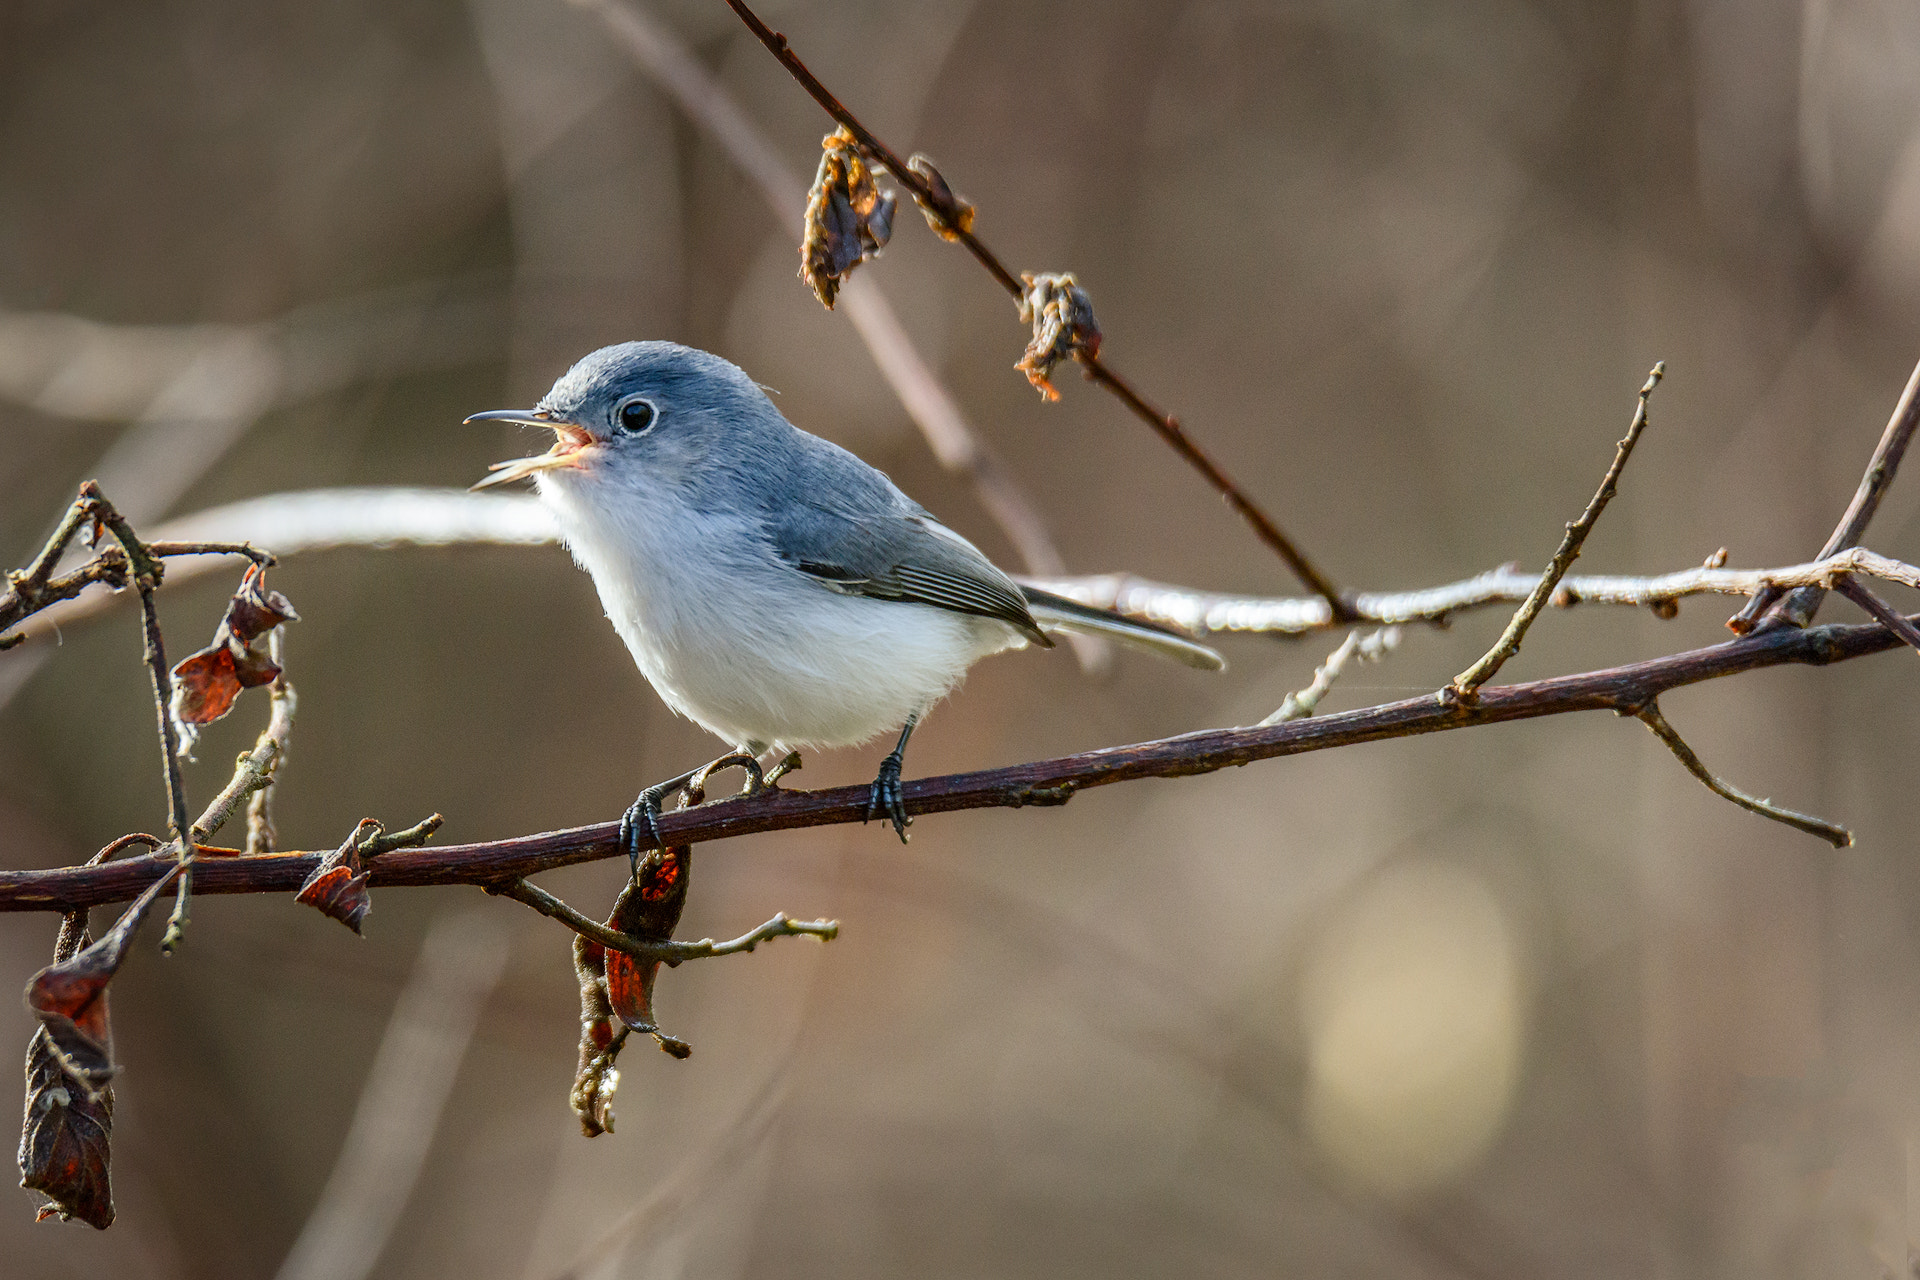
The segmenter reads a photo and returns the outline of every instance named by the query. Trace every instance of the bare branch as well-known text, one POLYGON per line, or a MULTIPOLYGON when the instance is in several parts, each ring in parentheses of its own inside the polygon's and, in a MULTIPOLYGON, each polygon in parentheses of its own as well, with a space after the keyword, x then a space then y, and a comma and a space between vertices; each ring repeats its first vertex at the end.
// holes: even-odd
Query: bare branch
MULTIPOLYGON (((558 543, 557 529, 535 497, 471 493, 450 489, 368 487, 299 491, 268 495, 188 515, 158 526, 159 534, 219 534, 240 555, 254 545, 272 545, 280 556, 355 546, 542 545, 558 543)), ((1067 577, 1023 576, 1021 581, 1077 600, 1193 633, 1270 634, 1293 637, 1338 627, 1324 598, 1251 596, 1209 592, 1117 573, 1067 577)), ((1600 575, 1564 577, 1549 599, 1557 608, 1582 603, 1645 607, 1667 617, 1676 601, 1700 594, 1748 596, 1768 586, 1830 585, 1837 575, 1859 573, 1920 587, 1920 568, 1855 547, 1820 561, 1768 569, 1693 568, 1655 576, 1600 575)), ((1527 599, 1540 579, 1508 565, 1458 582, 1403 592, 1358 592, 1349 599, 1362 625, 1444 624, 1461 612, 1527 599)), ((51 605, 17 634, 33 638, 93 616, 114 601, 112 594, 97 593, 51 605)), ((168 565, 166 584, 186 582, 220 567, 216 560, 185 559, 168 565)), ((183 544, 155 541, 154 549, 183 544)))
POLYGON ((293 720, 298 708, 297 694, 285 675, 283 629, 276 627, 268 636, 269 658, 282 671, 269 685, 270 708, 269 723, 256 746, 254 756, 260 755, 263 746, 271 742, 273 749, 271 763, 265 763, 261 773, 262 784, 252 795, 248 805, 246 853, 261 854, 273 851, 277 838, 272 818, 273 787, 287 759, 293 720))
MULTIPOLYGON (((1901 646, 1901 639, 1880 625, 1825 625, 1804 630, 1783 628, 1665 657, 1568 676, 1483 689, 1473 703, 1453 703, 1437 694, 1265 727, 1211 730, 979 772, 916 780, 904 785, 905 809, 911 814, 1066 803, 1080 790, 1151 777, 1186 777, 1273 758, 1376 741, 1583 711, 1635 714, 1666 690, 1783 664, 1828 665, 1901 646)), ((403 851, 380 857, 370 868, 375 886, 463 884, 490 885, 554 868, 623 855, 616 822, 491 842, 403 851)), ((777 789, 663 815, 661 837, 671 844, 699 843, 777 830, 861 822, 867 813, 868 786, 812 791, 777 789)), ((156 858, 141 858, 99 866, 0 872, 0 911, 65 911, 133 898, 165 869, 156 858)), ((201 893, 288 892, 298 887, 319 862, 319 853, 209 858, 196 868, 201 893)))
POLYGON ((1495 645, 1473 665, 1455 677, 1448 687, 1451 695, 1466 701, 1510 658, 1519 652, 1524 636, 1582 549, 1584 542, 1616 491, 1617 482, 1647 422, 1647 410, 1650 397, 1664 373, 1664 361, 1656 363, 1639 393, 1636 410, 1627 434, 1618 442, 1617 453, 1598 490, 1580 517, 1566 528, 1563 540, 1533 591, 1522 604, 1495 645))
POLYGON ((490 893, 512 898, 603 946, 641 960, 676 966, 684 961, 750 952, 761 942, 784 936, 814 936, 826 941, 837 937, 839 923, 833 920, 795 921, 781 913, 745 935, 723 943, 709 938, 694 942, 657 942, 629 936, 589 918, 557 897, 518 877, 511 880, 483 886, 490 893))
MULTIPOLYGON (((1920 364, 1916 365, 1895 407, 1849 505, 1818 556, 1823 559, 1858 544, 1893 479, 1916 428, 1920 426, 1920 364)), ((1759 626, 1765 613, 1774 625, 1807 626, 1818 609, 1825 592, 1816 586, 1799 589, 1777 609, 1771 609, 1780 596, 1778 589, 1760 592, 1728 622, 1729 629, 1742 634, 1759 626)))
POLYGON ((1779 806, 1766 799, 1751 796, 1722 781, 1707 768, 1697 755, 1665 719, 1655 700, 1634 713, 1669 749, 1690 772, 1712 791, 1735 804, 1754 813, 1826 840, 1837 848, 1849 847, 1853 842, 1852 833, 1846 828, 1819 818, 1779 806))
POLYGON ((1859 580, 1848 576, 1838 576, 1831 585, 1920 652, 1920 631, 1859 580))
MULTIPOLYGON (((956 198, 929 163, 908 164, 870 132, 809 70, 780 33, 774 31, 742 0, 726 0, 747 27, 830 116, 848 130, 872 163, 885 167, 912 195, 943 238, 962 244, 1012 297, 1017 305, 1024 304, 1028 288, 972 230, 973 208, 956 198)), ((1287 563, 1302 583, 1324 598, 1340 623, 1357 621, 1340 592, 1220 467, 1186 435, 1176 418, 1152 404, 1094 352, 1081 350, 1073 354, 1091 379, 1115 395, 1210 483, 1251 526, 1258 537, 1287 563)))
MULTIPOLYGON (((1203 636, 1210 633, 1272 634, 1293 637, 1325 630, 1336 625, 1323 600, 1309 597, 1259 597, 1204 592, 1121 574, 1021 580, 1076 600, 1203 636)), ((1673 616, 1678 600, 1702 594, 1749 596, 1769 586, 1829 585, 1851 573, 1859 573, 1920 587, 1920 568, 1857 547, 1820 561, 1769 569, 1739 570, 1705 566, 1651 577, 1606 575, 1566 576, 1551 594, 1549 603, 1562 609, 1583 603, 1646 607, 1663 617, 1673 616)), ((1354 593, 1351 600, 1364 623, 1384 626, 1420 623, 1444 625, 1460 612, 1528 599, 1541 580, 1510 565, 1452 584, 1395 593, 1354 593)))

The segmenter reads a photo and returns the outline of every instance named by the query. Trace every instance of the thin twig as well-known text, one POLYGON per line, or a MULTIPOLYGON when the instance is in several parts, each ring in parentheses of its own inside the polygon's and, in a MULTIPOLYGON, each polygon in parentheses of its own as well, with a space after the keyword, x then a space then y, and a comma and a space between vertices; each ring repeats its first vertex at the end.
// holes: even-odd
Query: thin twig
MULTIPOLYGON (((1884 495, 1895 476, 1916 428, 1920 426, 1920 363, 1916 365, 1894 409, 1850 503, 1817 558, 1823 559, 1859 544, 1884 495)), ((1766 625, 1808 625, 1817 611, 1825 592, 1818 587, 1802 587, 1773 609, 1781 593, 1776 590, 1759 592, 1727 624, 1738 634, 1766 625)))
POLYGON ((814 936, 828 941, 837 936, 839 925, 835 920, 795 921, 781 913, 741 937, 722 943, 709 938, 694 942, 667 941, 659 942, 632 937, 591 919, 562 900, 518 877, 511 880, 483 885, 489 893, 512 898, 609 949, 646 961, 661 962, 673 967, 685 961, 752 951, 758 943, 781 936, 814 936))
POLYGON ((1647 423, 1648 400, 1664 373, 1664 362, 1656 362, 1639 393, 1637 407, 1628 431, 1618 443, 1616 455, 1594 496, 1581 516, 1566 528, 1563 540, 1533 591, 1515 613, 1499 640, 1477 662, 1454 678, 1447 688, 1452 697, 1467 701, 1520 649, 1524 636, 1582 549, 1584 542, 1616 491, 1617 481, 1647 423))
MULTIPOLYGON (((939 189, 864 126, 809 70, 781 34, 768 27, 743 0, 726 0, 749 29, 829 115, 848 130, 872 162, 886 168, 930 216, 941 221, 941 235, 960 242, 1019 304, 1027 292, 1021 280, 979 239, 949 192, 939 189)), ((1089 378, 1119 398, 1208 481, 1252 527, 1258 537, 1280 556, 1305 586, 1326 599, 1339 624, 1357 621, 1349 604, 1334 585, 1214 461, 1188 437, 1176 418, 1155 406, 1094 353, 1076 349, 1074 356, 1085 368, 1089 378)))
POLYGON ((1352 631, 1315 671, 1309 685, 1298 691, 1290 692, 1277 710, 1259 722, 1259 726, 1278 724, 1310 716, 1344 671, 1346 664, 1356 658, 1363 663, 1379 662, 1398 645, 1402 632, 1396 627, 1388 627, 1364 635, 1358 630, 1352 631))
POLYGON ((1915 649, 1920 652, 1920 630, 1902 616, 1862 582, 1850 576, 1840 576, 1833 581, 1834 588, 1853 601, 1915 649))
MULTIPOLYGON (((1488 687, 1472 703, 1452 703, 1435 694, 1261 728, 1212 730, 978 772, 912 780, 903 785, 904 808, 914 815, 984 808, 1064 804, 1082 790, 1150 777, 1188 777, 1263 760, 1372 742, 1584 711, 1634 714, 1666 690, 1784 664, 1829 665, 1902 646, 1901 639, 1880 625, 1824 625, 1803 630, 1783 628, 1665 657, 1540 681, 1488 687)), ((625 855, 616 823, 608 823, 477 844, 441 846, 391 853, 370 864, 372 883, 382 886, 455 884, 491 885, 565 866, 625 855)), ((701 843, 771 831, 862 822, 866 815, 870 789, 863 785, 813 791, 782 788, 669 813, 660 822, 662 838, 672 844, 701 843)), ((138 859, 101 866, 0 872, 0 911, 63 911, 133 898, 159 873, 154 859, 138 859)), ((321 853, 209 858, 198 866, 197 887, 201 893, 287 892, 297 888, 320 862, 321 853)))
POLYGON ((162 938, 162 952, 169 954, 178 946, 184 931, 196 847, 187 826, 184 786, 178 755, 179 745, 170 711, 172 696, 171 672, 165 658, 164 643, 153 598, 165 569, 91 480, 81 487, 82 496, 94 500, 93 516, 108 528, 125 553, 143 609, 144 657, 148 668, 156 707, 168 796, 169 830, 178 847, 179 877, 176 886, 175 903, 162 938))
POLYGON ((423 846, 444 823, 443 815, 435 813, 410 827, 390 834, 381 829, 360 845, 360 853, 367 858, 377 857, 399 849, 423 846))
POLYGON ((269 685, 270 709, 269 722, 255 748, 257 754, 262 744, 272 742, 274 749, 271 770, 264 775, 263 784, 251 796, 247 811, 245 852, 256 855, 272 852, 278 842, 272 816, 272 805, 275 784, 286 763, 293 723, 298 707, 297 694, 285 675, 283 628, 275 627, 268 636, 269 658, 281 671, 269 685))
POLYGON ((1766 799, 1751 796, 1727 784, 1712 773, 1663 716, 1656 701, 1648 703, 1634 713, 1669 749, 1688 770, 1712 791, 1735 804, 1757 814, 1826 840, 1838 849, 1848 847, 1854 842, 1851 832, 1846 828, 1819 818, 1781 807, 1766 799))

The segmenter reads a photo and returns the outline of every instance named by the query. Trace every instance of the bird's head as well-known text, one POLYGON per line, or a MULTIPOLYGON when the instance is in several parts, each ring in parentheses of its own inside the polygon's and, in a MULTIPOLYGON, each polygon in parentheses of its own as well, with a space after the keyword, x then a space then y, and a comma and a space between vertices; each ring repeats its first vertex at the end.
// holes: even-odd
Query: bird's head
POLYGON ((489 475, 471 487, 476 491, 532 476, 564 486, 591 485, 622 477, 697 468, 768 416, 779 417, 763 392, 738 367, 720 357, 669 341, 629 342, 603 348, 579 360, 532 409, 487 411, 470 416, 466 422, 507 422, 550 429, 557 439, 546 453, 494 463, 489 475))

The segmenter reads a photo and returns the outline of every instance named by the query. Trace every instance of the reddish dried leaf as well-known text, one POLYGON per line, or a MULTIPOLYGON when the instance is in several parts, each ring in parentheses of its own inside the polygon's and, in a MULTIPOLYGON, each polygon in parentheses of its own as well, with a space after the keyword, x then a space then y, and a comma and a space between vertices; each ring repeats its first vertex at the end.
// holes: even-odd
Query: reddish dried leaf
POLYGON ((102 1230, 112 1224, 115 1214, 110 1181, 110 1147, 113 1098, 110 1086, 89 1091, 71 1076, 44 1027, 31 1038, 26 1061, 26 1103, 18 1158, 22 1187, 43 1193, 51 1202, 38 1210, 37 1218, 78 1219, 102 1230))
POLYGON ((117 1070, 112 1059, 107 989, 148 909, 182 872, 178 863, 143 892, 99 942, 89 944, 78 912, 64 920, 55 962, 34 976, 26 988, 26 1005, 42 1023, 30 1042, 26 1063, 26 1103, 18 1157, 23 1186, 44 1193, 53 1202, 38 1215, 78 1218, 104 1230, 114 1217, 109 1175, 112 1096, 108 1082, 117 1070))
POLYGON ((249 568, 209 646, 187 657, 173 668, 174 690, 170 711, 181 732, 183 748, 190 746, 198 727, 220 719, 230 711, 241 690, 272 682, 282 671, 267 654, 251 646, 281 623, 299 619, 284 595, 265 589, 263 570, 257 565, 249 568))
POLYGON ((364 818, 340 847, 326 857, 302 885, 296 896, 296 901, 311 906, 344 924, 358 934, 362 933, 362 922, 370 909, 370 896, 367 890, 368 879, 360 855, 362 841, 380 833, 379 823, 364 818))
MULTIPOLYGON (((632 1031, 653 1035, 664 1052, 683 1059, 691 1053, 691 1046, 660 1030, 654 1018, 651 1001, 660 963, 639 961, 623 953, 613 952, 582 936, 574 941, 575 969, 581 985, 582 1015, 579 1067, 569 1099, 588 1137, 613 1130, 612 1097, 620 1078, 614 1063, 632 1031)), ((650 853, 640 864, 638 880, 623 888, 606 923, 610 928, 645 941, 669 941, 686 901, 691 847, 678 846, 650 853)))
POLYGON ((826 308, 832 309, 839 287, 860 263, 877 254, 889 240, 896 196, 878 191, 874 178, 850 132, 843 127, 823 139, 823 154, 810 195, 804 222, 800 274, 826 308))
POLYGON ((1049 379, 1057 363, 1079 355, 1097 357, 1102 339, 1088 296, 1070 273, 1021 273, 1028 290, 1020 305, 1021 320, 1032 325, 1033 336, 1016 368, 1025 373, 1030 383, 1049 401, 1058 401, 1059 394, 1049 379))
POLYGON ((244 645, 251 645, 275 627, 285 622, 299 620, 296 612, 283 594, 265 588, 263 568, 256 564, 247 571, 240 588, 231 599, 225 621, 232 634, 244 645))
POLYGON ((173 667, 174 686, 171 714, 178 725, 204 725, 220 719, 228 713, 244 686, 237 675, 234 656, 229 645, 222 642, 215 647, 198 651, 173 667))

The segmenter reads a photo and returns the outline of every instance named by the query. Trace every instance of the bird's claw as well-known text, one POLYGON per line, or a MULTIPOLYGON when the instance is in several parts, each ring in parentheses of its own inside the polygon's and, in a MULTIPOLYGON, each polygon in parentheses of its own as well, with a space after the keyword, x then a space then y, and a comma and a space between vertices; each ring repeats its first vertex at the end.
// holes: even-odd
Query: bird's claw
POLYGON ((905 812, 903 791, 901 783, 902 761, 894 755, 890 755, 882 761, 879 773, 871 787, 864 822, 880 817, 888 820, 904 845, 909 841, 907 830, 913 819, 905 812))
POLYGON ((640 794, 622 816, 619 829, 620 846, 629 856, 632 879, 637 883, 639 863, 643 855, 652 850, 664 848, 659 822, 664 791, 658 788, 649 788, 640 794))

